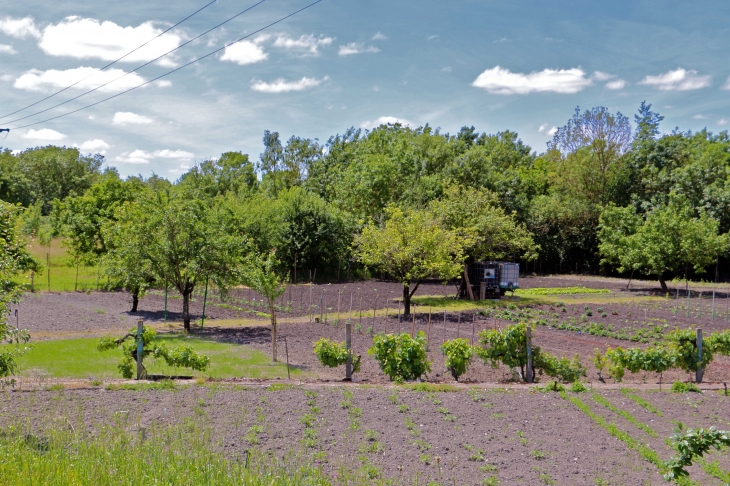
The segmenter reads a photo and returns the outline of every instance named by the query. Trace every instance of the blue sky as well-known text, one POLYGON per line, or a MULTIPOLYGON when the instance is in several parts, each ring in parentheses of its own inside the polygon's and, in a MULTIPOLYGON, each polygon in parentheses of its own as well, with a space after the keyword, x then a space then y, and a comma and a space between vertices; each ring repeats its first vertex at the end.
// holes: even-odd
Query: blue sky
MULTIPOLYGON (((284 139, 297 135, 322 141, 353 126, 367 128, 395 118, 416 127, 427 123, 451 134, 468 124, 481 132, 516 131, 535 151, 542 152, 553 128, 566 122, 578 104, 583 108, 603 105, 632 117, 641 101, 646 100, 665 117, 663 130, 682 129, 720 131, 730 128, 730 2, 617 1, 607 2, 324 0, 313 7, 230 48, 145 87, 67 117, 12 131, 0 145, 15 150, 46 144, 77 145, 85 152, 101 152, 123 175, 156 173, 173 180, 195 163, 230 150, 240 150, 256 160, 264 148, 261 141, 264 129, 279 131, 284 139)), ((28 110, 0 120, 0 127, 19 127, 84 106, 145 81, 218 48, 304 6, 312 0, 268 0, 238 18, 159 61, 78 100, 20 122, 7 122, 49 107, 128 72, 255 3, 220 0, 164 36, 102 73, 97 70, 204 5, 207 0, 149 1, 40 2, 31 0, 4 5, 0 17, 0 115, 8 114, 78 80, 85 79, 75 87, 28 110)))

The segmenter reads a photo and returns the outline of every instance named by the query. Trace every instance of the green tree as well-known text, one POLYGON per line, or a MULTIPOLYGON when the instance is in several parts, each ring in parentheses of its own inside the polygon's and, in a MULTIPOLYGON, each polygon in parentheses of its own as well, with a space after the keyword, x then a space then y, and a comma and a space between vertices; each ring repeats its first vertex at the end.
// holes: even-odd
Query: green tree
POLYGON ((470 244, 470 240, 459 236, 456 232, 444 228, 438 218, 426 211, 404 211, 397 207, 391 206, 386 209, 387 221, 382 225, 378 225, 372 221, 363 228, 362 232, 356 239, 357 255, 364 265, 378 270, 402 283, 403 289, 404 315, 409 315, 411 299, 423 279, 436 277, 445 280, 456 277, 461 272, 464 259, 464 247, 470 244))
POLYGON ((272 361, 277 362, 277 327, 275 301, 278 297, 282 295, 286 289, 286 279, 282 279, 277 272, 277 268, 279 264, 274 252, 272 251, 264 255, 257 253, 252 254, 248 259, 242 269, 241 276, 243 283, 264 297, 267 301, 270 316, 271 328, 272 350, 272 361))
MULTIPOLYGON (((28 341, 30 337, 27 331, 14 329, 8 326, 7 316, 13 303, 19 302, 21 295, 21 289, 16 280, 18 274, 31 270, 40 270, 40 264, 28 252, 25 247, 25 243, 17 231, 18 219, 22 209, 15 205, 0 201, 0 341, 14 342, 18 345, 28 341)), ((18 347, 14 350, 8 349, 0 350, 0 380, 13 375, 17 372, 17 365, 14 359, 23 351, 18 347)))
POLYGON ((229 193, 238 194, 245 194, 255 190, 258 184, 254 166, 249 160, 248 155, 237 152, 226 152, 221 155, 219 159, 205 161, 195 166, 182 176, 180 180, 180 185, 200 191, 208 197, 213 197, 229 193))
POLYGON ((658 277, 663 291, 667 292, 666 276, 671 273, 687 275, 690 265, 698 272, 702 271, 728 250, 730 243, 728 234, 718 234, 718 222, 709 216, 703 210, 693 211, 685 197, 670 195, 670 202, 647 213, 643 221, 632 214, 632 210, 613 207, 609 207, 602 216, 599 228, 600 247, 605 263, 616 265, 622 270, 635 270, 658 277))
POLYGON ((190 298, 197 284, 209 278, 221 289, 226 289, 236 281, 238 269, 248 250, 247 238, 240 233, 227 231, 221 209, 183 190, 169 190, 144 195, 133 202, 121 206, 116 214, 117 221, 110 224, 120 227, 107 229, 107 234, 118 234, 120 243, 125 246, 124 252, 137 252, 136 261, 148 266, 159 282, 169 282, 181 293, 183 302, 182 311, 185 331, 190 332, 190 315, 189 308, 190 298))

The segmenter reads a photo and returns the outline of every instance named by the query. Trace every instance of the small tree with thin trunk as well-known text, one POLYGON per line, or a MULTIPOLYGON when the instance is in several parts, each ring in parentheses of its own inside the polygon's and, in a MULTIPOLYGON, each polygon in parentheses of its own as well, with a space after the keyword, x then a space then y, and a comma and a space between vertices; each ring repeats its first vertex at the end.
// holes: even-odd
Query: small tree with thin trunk
POLYGON ((272 361, 277 362, 277 324, 276 317, 275 300, 285 292, 288 275, 282 279, 276 271, 279 262, 275 256, 275 250, 265 255, 255 253, 250 256, 242 271, 242 279, 243 283, 261 295, 266 299, 268 304, 271 322, 272 356, 272 361))
POLYGON ((382 226, 372 222, 365 226, 356 241, 358 255, 361 262, 394 278, 403 284, 404 315, 409 315, 411 299, 423 279, 436 277, 445 280, 458 276, 461 272, 464 259, 464 246, 470 241, 468 237, 459 237, 456 232, 444 228, 433 214, 423 211, 411 211, 405 212, 396 206, 386 208, 387 221, 382 226))

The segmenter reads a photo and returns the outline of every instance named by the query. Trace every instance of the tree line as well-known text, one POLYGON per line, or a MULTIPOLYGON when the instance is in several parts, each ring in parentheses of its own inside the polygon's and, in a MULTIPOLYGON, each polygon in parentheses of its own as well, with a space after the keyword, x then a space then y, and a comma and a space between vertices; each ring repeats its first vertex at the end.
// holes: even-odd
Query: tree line
POLYGON ((626 116, 601 107, 575 112, 541 154, 528 147, 511 130, 488 135, 466 126, 454 135, 429 127, 411 128, 394 123, 366 131, 352 128, 323 142, 293 136, 284 142, 277 132, 264 132, 264 150, 256 161, 237 151, 197 164, 173 183, 156 176, 121 178, 113 168, 102 170, 102 156, 83 156, 75 148, 44 147, 0 155, 0 198, 28 208, 21 220, 25 234, 65 235, 69 252, 86 264, 100 264, 115 285, 129 289, 135 300, 149 286, 173 285, 183 296, 184 306, 196 285, 206 278, 225 288, 240 280, 244 254, 273 255, 277 273, 291 282, 382 276, 402 281, 407 311, 410 297, 424 278, 458 278, 470 262, 487 259, 518 260, 527 271, 610 273, 655 276, 666 289, 666 280, 675 277, 714 277, 711 272, 726 267, 730 221, 730 142, 727 133, 659 131, 663 117, 642 102, 632 124, 626 116))

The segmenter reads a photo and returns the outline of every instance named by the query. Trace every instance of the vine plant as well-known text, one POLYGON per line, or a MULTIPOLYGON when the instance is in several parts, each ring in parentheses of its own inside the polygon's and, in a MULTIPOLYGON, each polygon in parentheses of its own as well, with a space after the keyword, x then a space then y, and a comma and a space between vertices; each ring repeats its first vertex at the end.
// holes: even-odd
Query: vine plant
MULTIPOLYGON (((197 353, 190 346, 180 346, 170 349, 164 343, 154 342, 157 332, 152 328, 144 326, 141 337, 143 344, 143 361, 146 357, 161 358, 170 366, 187 368, 203 372, 209 365, 210 361, 208 357, 197 353)), ((123 357, 117 367, 125 379, 132 379, 136 367, 138 338, 135 327, 119 339, 109 338, 103 338, 97 345, 98 351, 104 351, 122 347, 123 357)), ((148 374, 143 364, 141 378, 145 378, 148 374)))

